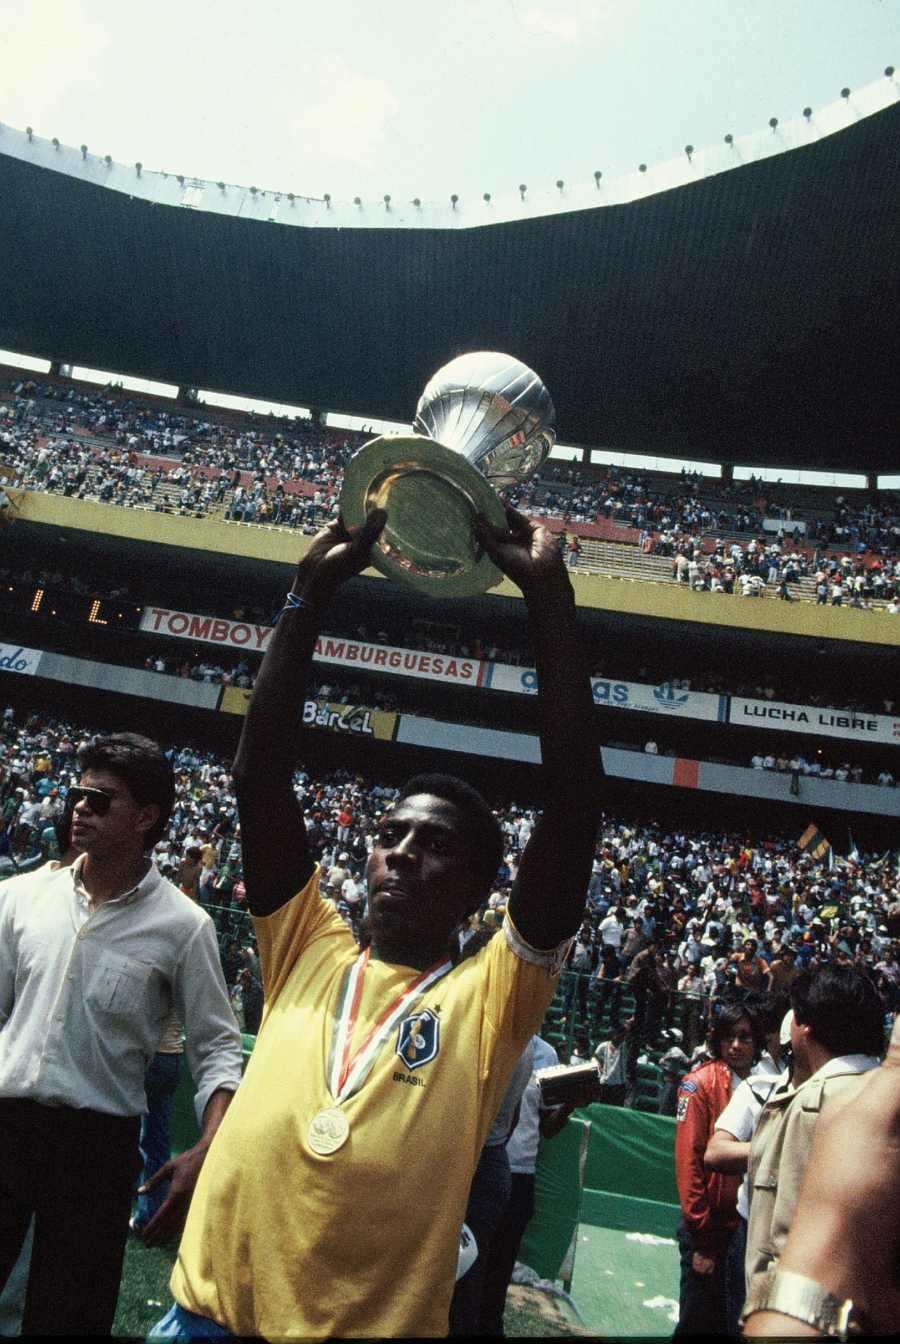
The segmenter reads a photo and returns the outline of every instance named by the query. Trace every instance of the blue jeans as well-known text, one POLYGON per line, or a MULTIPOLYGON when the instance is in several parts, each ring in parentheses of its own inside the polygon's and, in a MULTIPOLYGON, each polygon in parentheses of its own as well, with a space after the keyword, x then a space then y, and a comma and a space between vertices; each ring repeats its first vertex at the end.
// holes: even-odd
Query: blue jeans
POLYGON ((480 1319, 483 1289, 496 1233, 504 1217, 511 1197, 512 1179, 505 1144, 483 1147, 471 1184, 465 1222, 475 1237, 478 1250, 477 1258, 466 1273, 456 1284, 451 1302, 449 1317, 449 1335, 457 1337, 469 1337, 483 1334, 480 1319))
POLYGON ((746 1295, 745 1263, 747 1240, 747 1222, 743 1217, 739 1217, 738 1226, 733 1234, 728 1246, 725 1268, 726 1288, 726 1308, 727 1326, 729 1334, 736 1337, 740 1334, 739 1323, 746 1295))
MULTIPOLYGON (((157 1052, 146 1070, 145 1081, 148 1109, 141 1118, 139 1145, 142 1167, 139 1184, 143 1184, 165 1164, 171 1156, 170 1135, 174 1097, 180 1079, 182 1055, 157 1052)), ((169 1182, 163 1181, 146 1195, 137 1195, 133 1224, 137 1231, 143 1229, 160 1208, 168 1192, 169 1182)))
POLYGON ((683 1220, 676 1231, 681 1261, 680 1304, 679 1320, 674 1333, 676 1337, 683 1336, 711 1335, 726 1336, 736 1332, 737 1317, 743 1302, 735 1303, 729 1290, 732 1286, 727 1273, 728 1254, 733 1234, 717 1253, 714 1273, 708 1276, 698 1274, 693 1270, 692 1261, 695 1245, 691 1234, 683 1220))
POLYGON ((186 1344, 190 1341, 207 1339, 214 1340, 232 1340, 236 1338, 226 1329, 210 1319, 191 1312, 176 1303, 163 1317, 150 1328, 146 1337, 148 1344, 153 1341, 164 1340, 177 1344, 186 1344))

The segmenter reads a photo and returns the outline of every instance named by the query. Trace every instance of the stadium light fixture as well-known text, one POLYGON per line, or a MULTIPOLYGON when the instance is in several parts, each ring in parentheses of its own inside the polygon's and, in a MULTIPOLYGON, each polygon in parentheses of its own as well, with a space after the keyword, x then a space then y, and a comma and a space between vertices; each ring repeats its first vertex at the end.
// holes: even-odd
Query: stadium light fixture
POLYGON ((778 125, 778 117, 772 117, 769 121, 769 125, 774 132, 778 125))
POLYGON ((354 196, 354 203, 357 207, 362 208, 362 203, 361 198, 358 196, 354 196))
POLYGON ((104 156, 104 161, 108 168, 112 166, 112 157, 108 154, 104 156))
POLYGON ((134 165, 137 177, 140 178, 142 170, 142 163, 138 161, 134 165))
POLYGON ((519 190, 521 199, 524 201, 527 190, 527 184, 519 184, 519 190))
POLYGON ((415 197, 412 202, 415 208, 421 208, 421 200, 419 197, 415 197))
POLYGON ((459 199, 458 194, 452 193, 450 199, 452 208, 455 210, 459 199))
POLYGON ((58 138, 54 136, 52 139, 52 143, 55 149, 59 150, 60 146, 60 142, 58 138))
POLYGON ((226 189, 224 181, 220 181, 216 184, 223 193, 226 189))
POLYGON ((646 163, 642 163, 638 165, 639 172, 644 173, 647 171, 647 167, 646 163))
POLYGON ((287 198, 293 206, 295 199, 294 193, 290 192, 287 194, 287 198))
POLYGON ((564 190, 564 179, 557 179, 556 182, 557 189, 561 192, 564 190))
POLYGON ((841 97, 848 101, 851 91, 849 87, 844 87, 841 91, 841 97))
POLYGON ((692 161, 692 157, 694 150, 693 144, 688 144, 684 146, 684 151, 689 161, 692 161))
POLYGON ((325 193, 323 197, 327 209, 330 209, 331 197, 330 193, 325 193))
POLYGON ((384 193, 383 199, 385 206, 386 210, 390 210, 391 195, 388 193, 384 193))
POLYGON ((804 118, 808 121, 812 118, 812 108, 807 106, 803 110, 803 114, 804 118))
POLYGON ((732 146, 733 144, 734 138, 731 133, 727 133, 724 137, 724 141, 727 145, 732 146))
POLYGON ((33 130, 31 126, 26 126, 26 135, 28 139, 29 143, 31 143, 33 139, 33 130))
POLYGON ((257 194, 257 189, 254 185, 249 188, 251 195, 255 197, 257 194))
POLYGON ((83 160, 87 160, 86 159, 88 152, 88 148, 86 144, 81 144, 80 149, 83 160))
POLYGON ((892 78, 895 72, 895 68, 890 65, 885 68, 884 73, 885 77, 892 78))
POLYGON ((491 192, 484 192, 482 198, 485 203, 490 203, 491 199, 491 192))

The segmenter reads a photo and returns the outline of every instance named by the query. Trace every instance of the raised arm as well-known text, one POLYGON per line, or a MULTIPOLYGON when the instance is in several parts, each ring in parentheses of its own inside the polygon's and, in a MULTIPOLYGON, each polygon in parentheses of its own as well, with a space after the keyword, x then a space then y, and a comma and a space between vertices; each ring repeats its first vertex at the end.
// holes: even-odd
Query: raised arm
POLYGON ((270 914, 303 888, 313 871, 304 821, 293 790, 293 773, 298 757, 303 696, 324 609, 343 582, 366 567, 371 546, 383 527, 387 516, 379 510, 359 529, 349 532, 339 518, 320 531, 299 563, 291 591, 298 605, 289 605, 281 613, 266 650, 247 713, 233 767, 241 833, 244 877, 250 909, 256 915, 270 914))
POLYGON ((495 529, 482 520, 477 527, 480 540, 498 567, 521 588, 529 614, 538 677, 541 751, 544 781, 543 815, 531 836, 521 860, 510 904, 511 916, 523 938, 536 948, 550 949, 576 932, 582 919, 590 876, 598 818, 600 761, 594 726, 593 702, 584 649, 577 622, 574 592, 554 535, 513 509, 507 509, 507 530, 495 529))

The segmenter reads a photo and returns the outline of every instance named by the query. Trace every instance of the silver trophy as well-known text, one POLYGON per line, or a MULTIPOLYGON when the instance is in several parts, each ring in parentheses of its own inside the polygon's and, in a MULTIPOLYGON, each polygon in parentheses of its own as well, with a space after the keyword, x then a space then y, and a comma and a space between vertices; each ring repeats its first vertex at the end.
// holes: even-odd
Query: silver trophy
POLYGON ((362 446, 347 468, 340 496, 340 512, 347 526, 359 526, 373 508, 384 508, 388 515, 386 526, 371 552, 372 564, 388 578, 398 579, 431 596, 468 596, 484 593, 503 577, 480 549, 472 525, 477 512, 499 527, 505 524, 504 510, 494 488, 527 481, 540 467, 553 447, 555 412, 549 393, 538 376, 518 359, 496 352, 472 352, 452 360, 433 375, 420 398, 411 435, 384 435, 362 446))

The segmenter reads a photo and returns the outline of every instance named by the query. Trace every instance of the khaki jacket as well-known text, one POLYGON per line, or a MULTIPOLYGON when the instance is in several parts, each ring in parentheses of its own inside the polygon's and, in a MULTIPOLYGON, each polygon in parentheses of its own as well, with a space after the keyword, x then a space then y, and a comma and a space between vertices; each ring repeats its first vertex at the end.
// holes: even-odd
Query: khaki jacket
POLYGON ((809 1156, 815 1125, 827 1102, 847 1091, 858 1075, 877 1065, 877 1058, 861 1055, 850 1055, 832 1059, 802 1085, 773 1096, 763 1108, 751 1143, 748 1171, 750 1205, 745 1266, 748 1296, 755 1281, 781 1255, 792 1219, 809 1156))

